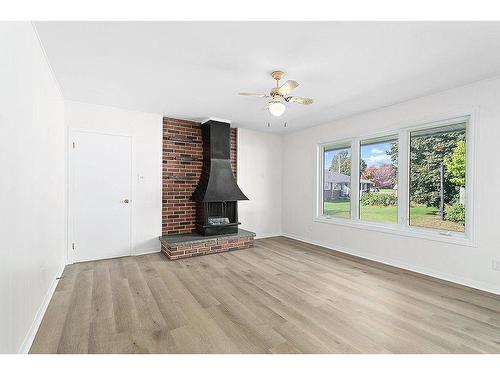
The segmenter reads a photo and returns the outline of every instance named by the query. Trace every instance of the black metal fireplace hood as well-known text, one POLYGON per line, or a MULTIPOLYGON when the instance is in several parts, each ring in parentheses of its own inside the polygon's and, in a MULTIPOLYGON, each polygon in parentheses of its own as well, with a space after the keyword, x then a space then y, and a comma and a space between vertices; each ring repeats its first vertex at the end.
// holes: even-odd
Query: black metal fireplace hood
POLYGON ((243 200, 248 200, 238 186, 231 170, 230 153, 230 124, 228 123, 215 120, 208 120, 202 124, 203 152, 203 171, 198 185, 193 194, 192 199, 197 202, 223 202, 243 200))

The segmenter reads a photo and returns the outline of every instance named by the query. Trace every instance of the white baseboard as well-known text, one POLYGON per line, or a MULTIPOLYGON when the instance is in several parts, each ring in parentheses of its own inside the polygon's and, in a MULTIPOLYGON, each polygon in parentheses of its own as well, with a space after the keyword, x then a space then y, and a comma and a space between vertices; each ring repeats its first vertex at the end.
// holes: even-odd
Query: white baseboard
POLYGON ((28 354, 31 347, 37 332, 39 328, 50 301, 56 289, 59 279, 55 279, 64 273, 63 272, 66 265, 64 262, 60 267, 54 277, 54 279, 49 288, 44 298, 26 335, 18 351, 18 354, 28 354))
POLYGON ((262 239, 272 237, 282 236, 282 234, 281 232, 277 232, 275 233, 257 234, 255 238, 256 239, 262 239))
POLYGON ((156 247, 153 249, 142 251, 140 253, 136 253, 131 256, 137 256, 149 254, 154 253, 160 252, 161 251, 160 247, 156 247))
POLYGON ((381 256, 368 255, 361 251, 340 246, 332 245, 325 242, 313 240, 287 233, 283 233, 282 236, 286 237, 307 243, 323 247, 327 249, 336 251, 381 263, 433 277, 446 281, 477 289, 488 292, 493 294, 500 295, 500 287, 497 285, 491 285, 475 280, 459 277, 435 270, 413 265, 403 262, 381 256))

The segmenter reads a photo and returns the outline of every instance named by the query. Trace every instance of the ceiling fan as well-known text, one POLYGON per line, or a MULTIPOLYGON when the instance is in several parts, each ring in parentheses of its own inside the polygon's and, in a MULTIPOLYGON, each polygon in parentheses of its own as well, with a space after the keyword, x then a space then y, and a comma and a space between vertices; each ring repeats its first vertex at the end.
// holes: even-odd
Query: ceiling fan
POLYGON ((277 117, 281 116, 285 112, 286 108, 285 103, 296 103, 305 105, 309 105, 313 103, 313 99, 294 96, 289 95, 292 90, 299 86, 298 82, 291 80, 286 81, 283 85, 279 86, 279 82, 285 74, 281 71, 274 71, 270 74, 276 81, 276 87, 271 90, 269 94, 245 93, 239 93, 239 95, 260 97, 261 98, 272 98, 264 109, 268 109, 271 114, 277 117))

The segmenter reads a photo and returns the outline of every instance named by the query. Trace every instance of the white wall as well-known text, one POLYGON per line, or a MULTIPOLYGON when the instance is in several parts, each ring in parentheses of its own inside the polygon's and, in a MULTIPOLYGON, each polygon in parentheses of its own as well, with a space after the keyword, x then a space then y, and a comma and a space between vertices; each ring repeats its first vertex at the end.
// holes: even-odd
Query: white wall
POLYGON ((500 273, 492 269, 492 259, 500 259, 500 248, 498 241, 500 202, 499 196, 500 172, 498 165, 498 145, 500 138, 500 79, 494 79, 455 89, 333 122, 329 124, 311 128, 285 136, 283 146, 283 231, 286 235, 342 251, 384 262, 500 294, 500 273), (419 124, 467 114, 476 112, 475 167, 476 178, 474 211, 477 247, 472 247, 373 231, 313 221, 315 204, 316 149, 318 143, 347 137, 368 135, 378 131, 419 124))
MULTIPOLYGON (((162 115, 125 110, 105 106, 66 101, 65 106, 65 121, 69 129, 70 138, 73 131, 79 130, 132 136, 132 233, 132 242, 133 254, 138 254, 160 250, 158 237, 161 233, 162 179, 162 115), (138 175, 144 176, 143 182, 139 182, 138 175)), ((70 238, 72 232, 70 227, 70 238)))
POLYGON ((240 128, 238 132, 237 169, 238 185, 250 200, 239 202, 239 221, 242 222, 241 228, 255 232, 258 238, 281 235, 281 206, 282 184, 282 136, 240 128))
POLYGON ((65 263, 66 209, 65 129, 63 99, 44 54, 34 29, 29 22, 0 22, 0 163, 2 170, 0 185, 0 344, 0 353, 13 353, 28 350, 49 298, 65 263))

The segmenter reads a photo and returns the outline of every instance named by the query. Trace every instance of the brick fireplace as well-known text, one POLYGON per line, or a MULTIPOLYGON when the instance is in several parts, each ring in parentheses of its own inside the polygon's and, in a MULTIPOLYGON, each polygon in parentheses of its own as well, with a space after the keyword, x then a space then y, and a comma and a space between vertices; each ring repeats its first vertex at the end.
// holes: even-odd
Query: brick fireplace
MULTIPOLYGON (((192 196, 199 183, 203 167, 203 150, 202 127, 201 123, 170 118, 163 118, 163 167, 162 220, 162 251, 170 260, 188 257, 245 248, 253 246, 254 233, 242 230, 236 234, 221 236, 208 236, 200 238, 195 234, 197 217, 197 205, 192 196)), ((237 129, 230 128, 230 163, 233 174, 236 179, 237 157, 237 129)))
MULTIPOLYGON (((196 203, 190 199, 198 184, 203 166, 203 153, 202 132, 200 123, 170 118, 163 118, 163 174, 162 213, 162 235, 190 233, 196 229, 196 203)), ((236 179, 237 161, 237 129, 232 128, 230 134, 230 150, 231 168, 236 179)))

